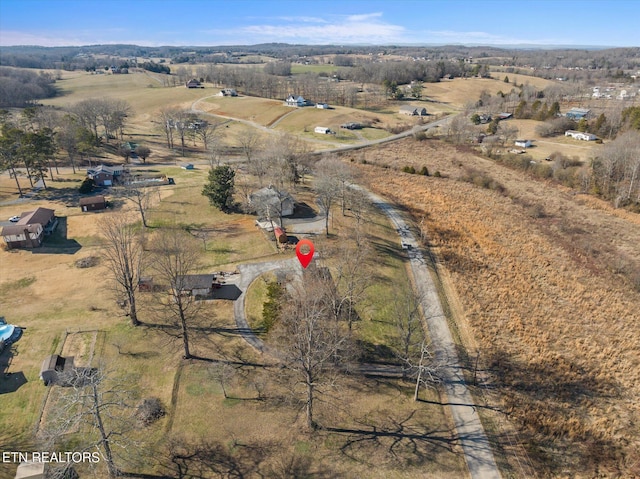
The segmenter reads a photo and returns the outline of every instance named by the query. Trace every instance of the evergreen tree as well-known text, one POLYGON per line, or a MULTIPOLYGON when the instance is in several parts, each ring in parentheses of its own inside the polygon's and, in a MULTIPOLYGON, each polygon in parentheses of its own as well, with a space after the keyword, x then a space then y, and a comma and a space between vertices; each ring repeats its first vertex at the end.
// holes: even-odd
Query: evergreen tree
POLYGON ((213 168, 209 170, 208 180, 203 189, 202 194, 209 198, 211 205, 216 207, 222 211, 228 211, 232 204, 234 188, 235 173, 231 167, 225 165, 213 168))

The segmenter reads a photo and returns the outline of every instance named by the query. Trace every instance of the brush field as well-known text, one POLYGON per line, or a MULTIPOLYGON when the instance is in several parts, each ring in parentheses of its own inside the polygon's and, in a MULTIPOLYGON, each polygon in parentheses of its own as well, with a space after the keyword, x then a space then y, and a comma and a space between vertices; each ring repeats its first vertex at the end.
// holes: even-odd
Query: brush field
MULTIPOLYGON (((573 193, 560 186, 535 181, 468 152, 434 140, 423 142, 405 140, 376 149, 375 161, 367 153, 366 160, 379 166, 362 165, 359 169, 373 188, 409 209, 425 231, 432 250, 440 261, 441 278, 461 342, 465 344, 469 355, 479 352, 480 381, 474 392, 491 404, 499 404, 502 415, 484 413, 489 430, 505 420, 517 430, 518 440, 528 451, 523 456, 541 476, 563 477, 571 470, 571 477, 633 477, 640 474, 640 402, 640 247, 640 218, 594 198, 573 193), (504 187, 502 193, 459 181, 471 167, 504 187), (442 178, 422 177, 393 171, 407 165, 441 172, 442 178)), ((364 152, 352 155, 354 161, 362 161, 364 152)), ((506 433, 498 428, 493 432, 498 436, 506 433)))

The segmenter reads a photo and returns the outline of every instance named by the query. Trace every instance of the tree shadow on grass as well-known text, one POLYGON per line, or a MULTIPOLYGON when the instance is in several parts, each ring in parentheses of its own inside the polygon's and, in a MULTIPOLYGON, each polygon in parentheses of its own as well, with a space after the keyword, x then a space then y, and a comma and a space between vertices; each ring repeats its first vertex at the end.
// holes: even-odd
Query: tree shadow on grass
POLYGON ((492 374, 490 381, 483 387, 499 391, 504 401, 504 410, 510 419, 518 425, 523 442, 527 445, 529 456, 537 470, 544 471, 553 476, 563 474, 567 469, 578 475, 593 476, 600 470, 620 470, 624 456, 621 442, 613 440, 613 432, 594 421, 594 412, 604 418, 612 400, 620 399, 620 386, 613 380, 559 355, 535 361, 521 362, 502 350, 491 355, 488 363, 492 374))
POLYGON ((313 456, 288 451, 286 445, 273 442, 255 443, 242 443, 236 440, 228 445, 206 440, 194 441, 173 437, 168 440, 158 465, 159 475, 151 476, 138 476, 134 474, 128 474, 129 477, 155 478, 200 479, 216 477, 225 478, 237 478, 260 477, 282 479, 311 477, 322 479, 336 477, 335 473, 325 467, 320 472, 313 463, 313 456))
POLYGON ((455 449, 456 439, 453 430, 445 430, 431 429, 427 425, 419 424, 414 418, 415 410, 404 417, 400 418, 389 416, 378 421, 366 420, 357 421, 359 427, 326 427, 325 432, 342 438, 340 448, 341 453, 352 460, 362 463, 373 465, 372 459, 379 459, 385 456, 399 465, 410 466, 417 466, 438 463, 440 454, 447 455, 460 453, 455 449))

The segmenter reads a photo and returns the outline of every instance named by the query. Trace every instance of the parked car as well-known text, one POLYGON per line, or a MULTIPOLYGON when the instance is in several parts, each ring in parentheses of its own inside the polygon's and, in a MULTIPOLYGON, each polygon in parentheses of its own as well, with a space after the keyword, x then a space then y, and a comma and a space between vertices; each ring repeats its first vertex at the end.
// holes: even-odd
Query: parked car
POLYGON ((12 222, 18 222, 20 218, 19 216, 13 216, 9 218, 9 221, 12 222))

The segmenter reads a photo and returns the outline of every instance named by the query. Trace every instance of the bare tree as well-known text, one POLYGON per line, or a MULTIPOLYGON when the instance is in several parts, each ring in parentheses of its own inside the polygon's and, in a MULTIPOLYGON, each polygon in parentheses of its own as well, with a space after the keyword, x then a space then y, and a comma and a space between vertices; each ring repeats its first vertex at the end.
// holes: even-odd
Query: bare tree
POLYGON ((76 367, 67 381, 71 387, 65 389, 58 402, 56 410, 48 415, 53 418, 48 424, 45 433, 46 442, 53 444, 69 433, 80 431, 80 448, 85 452, 97 449, 106 464, 109 477, 118 477, 119 470, 116 464, 116 451, 131 445, 126 436, 133 428, 135 422, 133 418, 134 408, 131 402, 130 386, 125 381, 113 379, 112 373, 107 374, 104 369, 76 367))
POLYGON ((204 149, 210 151, 211 149, 209 147, 212 141, 216 142, 218 136, 220 135, 217 124, 212 124, 201 120, 196 129, 195 130, 195 135, 202 140, 204 149))
POLYGON ((455 143, 462 143, 470 136, 471 132, 471 124, 466 115, 460 114, 455 116, 450 120, 448 125, 447 136, 449 140, 455 143))
POLYGON ((239 139, 240 147, 247 161, 247 165, 250 172, 258 178, 259 184, 261 187, 267 171, 266 163, 264 155, 256 155, 256 152, 259 148, 262 140, 258 131, 251 128, 246 134, 241 135, 239 139))
POLYGON ((151 149, 146 146, 142 145, 138 145, 135 149, 134 151, 136 155, 143 159, 143 163, 146 163, 146 159, 151 155, 151 149))
POLYGON ((186 148, 185 140, 186 136, 191 130, 189 129, 190 123, 190 116, 188 112, 182 111, 176 111, 173 118, 173 123, 172 127, 175 131, 179 138, 181 143, 181 154, 184 158, 185 154, 185 146, 186 148))
POLYGON ((129 183, 124 186, 122 191, 124 196, 132 201, 141 216, 142 222, 144 227, 147 228, 148 226, 146 213, 150 206, 151 200, 151 195, 149 189, 143 186, 129 182, 129 183))
POLYGON ((200 305, 195 296, 191 294, 188 288, 189 281, 188 276, 198 269, 200 261, 200 252, 198 246, 193 237, 184 231, 176 228, 162 229, 154 240, 152 270, 156 273, 160 281, 168 287, 168 298, 162 302, 162 309, 168 313, 169 320, 178 326, 184 349, 184 358, 189 359, 193 357, 190 351, 190 342, 189 323, 196 319, 200 309, 200 305))
POLYGON ((336 163, 330 159, 323 159, 316 164, 315 171, 315 175, 314 188, 318 198, 318 202, 325 216, 325 230, 326 236, 329 236, 329 218, 331 209, 337 198, 339 198, 341 193, 341 186, 339 178, 335 174, 334 168, 336 163))
POLYGON ((100 140, 98 130, 98 126, 100 122, 100 114, 101 104, 99 99, 90 98, 79 102, 74 105, 71 110, 82 126, 93 133, 95 144, 98 145, 100 140))
POLYGON ((164 109, 159 112, 159 117, 162 129, 165 134, 166 139, 167 143, 167 148, 172 149, 174 146, 174 141, 173 137, 174 129, 174 118, 176 114, 177 110, 173 109, 164 109))
POLYGON ((139 232, 124 213, 114 213, 104 219, 101 223, 101 229, 105 238, 103 253, 107 261, 109 270, 115 282, 117 293, 126 298, 129 316, 134 327, 140 324, 137 314, 137 304, 136 299, 144 255, 139 232))
POLYGON ((332 299, 333 316, 337 320, 346 320, 350 332, 354 321, 358 320, 358 314, 355 307, 362 303, 365 297, 365 292, 371 284, 371 270, 368 265, 371 254, 370 248, 359 229, 355 227, 352 237, 344 239, 340 244, 328 249, 328 256, 335 260, 334 275, 335 287, 332 281, 326 295, 332 299))
POLYGON ((300 393, 304 399, 300 400, 305 412, 307 429, 315 429, 314 406, 318 395, 323 393, 327 387, 335 384, 340 372, 341 366, 348 364, 353 352, 348 335, 343 331, 344 323, 333 321, 330 304, 325 293, 328 289, 322 282, 332 280, 320 270, 312 267, 304 271, 304 281, 290 285, 287 299, 284 303, 280 319, 274 333, 280 346, 285 367, 293 373, 291 378, 302 390, 294 388, 294 394, 300 393))
POLYGON ((392 306, 393 321, 395 326, 395 334, 391 343, 391 347, 395 355, 402 364, 403 380, 418 373, 417 369, 422 350, 422 345, 425 338, 420 309, 420 300, 408 284, 404 289, 395 291, 392 306))
POLYGON ((441 366, 435 362, 435 358, 426 341, 422 341, 421 347, 420 358, 417 365, 417 372, 416 383, 414 393, 414 401, 417 401, 419 396, 419 389, 421 385, 432 386, 441 383, 441 379, 439 371, 441 366))

